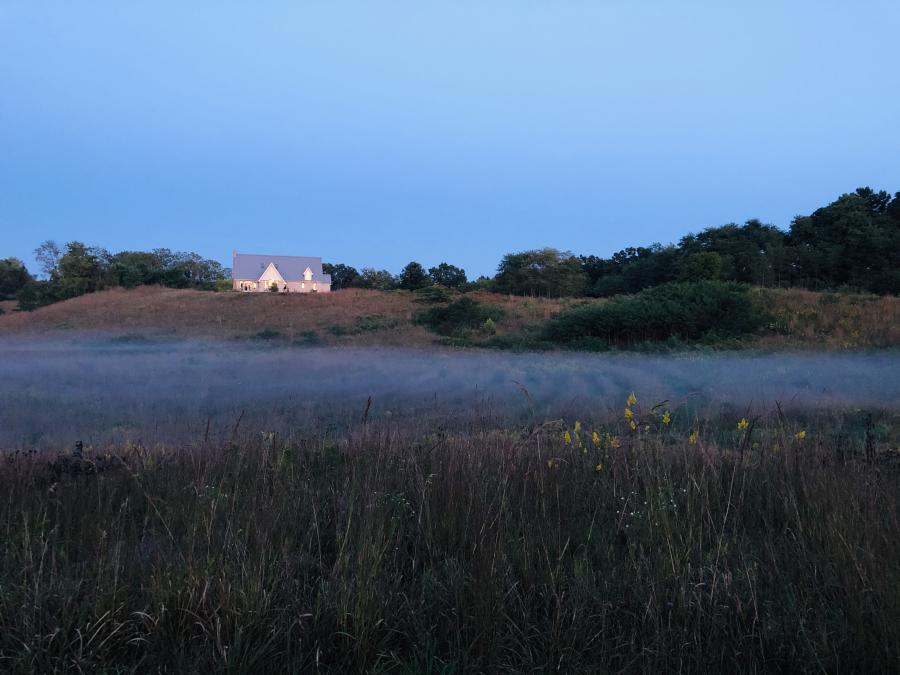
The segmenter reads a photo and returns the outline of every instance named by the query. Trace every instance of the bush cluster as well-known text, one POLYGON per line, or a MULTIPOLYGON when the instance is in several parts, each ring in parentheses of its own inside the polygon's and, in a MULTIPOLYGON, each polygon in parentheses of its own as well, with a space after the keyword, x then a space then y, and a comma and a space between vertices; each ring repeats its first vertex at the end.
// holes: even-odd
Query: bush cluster
POLYGON ((503 314, 503 310, 495 306, 479 302, 467 297, 463 297, 445 306, 433 307, 419 311, 415 316, 415 322, 424 325, 434 332, 447 336, 458 335, 468 330, 479 328, 484 326, 488 320, 495 323, 503 314))
POLYGON ((732 282, 701 281, 671 283, 649 289, 634 295, 617 297, 604 304, 588 304, 575 307, 550 320, 545 328, 543 339, 556 343, 599 342, 601 346, 622 346, 645 342, 657 342, 675 339, 694 342, 702 340, 739 337, 759 330, 767 321, 766 313, 752 301, 748 286, 732 282))

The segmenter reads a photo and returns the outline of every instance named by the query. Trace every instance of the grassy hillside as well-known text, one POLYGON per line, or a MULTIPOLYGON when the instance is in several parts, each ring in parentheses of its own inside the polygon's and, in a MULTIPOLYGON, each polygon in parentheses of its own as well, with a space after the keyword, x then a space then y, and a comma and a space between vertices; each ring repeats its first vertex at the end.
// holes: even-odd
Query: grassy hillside
MULTIPOLYGON (((428 346, 449 340, 415 319, 430 308, 446 306, 446 302, 429 305, 414 293, 350 289, 322 295, 216 293, 142 286, 133 290, 117 289, 86 295, 30 312, 13 312, 11 307, 0 318, 0 334, 25 334, 58 337, 68 334, 89 332, 134 338, 186 338, 261 339, 302 344, 428 346)), ((773 322, 746 344, 767 348, 800 347, 843 349, 900 346, 900 298, 852 294, 815 293, 811 291, 756 289, 751 299, 770 314, 773 322)), ((476 292, 467 296, 490 309, 478 316, 492 316, 491 325, 485 328, 480 325, 465 330, 465 340, 454 340, 468 345, 515 344, 537 334, 549 319, 574 306, 603 304, 605 300, 527 298, 476 292)))

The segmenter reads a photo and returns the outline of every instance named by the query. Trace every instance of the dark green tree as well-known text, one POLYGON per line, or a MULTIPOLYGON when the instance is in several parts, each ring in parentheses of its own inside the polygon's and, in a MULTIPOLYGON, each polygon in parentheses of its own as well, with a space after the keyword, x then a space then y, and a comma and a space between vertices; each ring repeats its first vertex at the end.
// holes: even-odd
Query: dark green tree
POLYGON ((412 261, 404 267, 399 276, 399 287, 406 290, 415 290, 432 285, 432 281, 420 263, 412 261))
POLYGON ((467 278, 464 270, 448 263, 443 262, 438 265, 429 269, 428 274, 433 283, 442 285, 451 288, 459 288, 463 286, 467 283, 467 278))
POLYGON ((25 266, 20 260, 12 257, 0 260, 0 299, 13 299, 25 285, 31 281, 32 279, 25 266))
POLYGON ((398 287, 397 280, 388 270, 377 270, 373 268, 362 268, 359 276, 353 283, 354 287, 378 290, 392 290, 398 287))
POLYGON ((59 258, 55 276, 51 276, 51 283, 56 287, 58 296, 63 299, 74 297, 99 290, 102 286, 105 260, 108 256, 105 251, 88 247, 80 241, 67 242, 65 253, 59 258))
POLYGON ((880 293, 900 293, 900 209, 897 205, 900 193, 891 198, 887 191, 876 192, 866 187, 841 196, 834 202, 817 210, 810 215, 795 218, 792 223, 788 239, 793 251, 793 261, 800 284, 813 289, 843 287, 880 293))
POLYGON ((718 253, 712 252, 701 252, 691 254, 685 258, 680 280, 687 281, 693 281, 716 280, 720 279, 722 274, 722 259, 718 253))
POLYGON ((709 228, 698 234, 690 234, 682 238, 679 247, 686 258, 699 253, 714 253, 719 255, 721 262, 721 278, 762 286, 775 286, 788 285, 791 279, 790 256, 787 246, 786 233, 771 225, 766 225, 755 219, 747 221, 743 226, 732 224, 709 228))
POLYGON ((497 292, 519 295, 529 295, 555 297, 580 295, 584 292, 585 278, 580 259, 569 252, 561 252, 551 247, 505 255, 498 268, 495 284, 497 292))
POLYGON ((332 290, 337 290, 353 286, 355 281, 359 278, 360 274, 354 267, 339 263, 335 264, 327 263, 323 263, 323 271, 327 274, 331 275, 332 281, 331 286, 332 290))

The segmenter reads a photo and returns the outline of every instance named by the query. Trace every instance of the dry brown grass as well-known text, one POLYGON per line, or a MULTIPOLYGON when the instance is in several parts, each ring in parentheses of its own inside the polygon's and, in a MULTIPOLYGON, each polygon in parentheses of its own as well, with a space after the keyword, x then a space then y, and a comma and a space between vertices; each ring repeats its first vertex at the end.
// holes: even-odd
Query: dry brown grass
POLYGON ((834 349, 853 349, 867 347, 886 347, 900 345, 900 298, 892 296, 822 293, 797 289, 783 290, 760 289, 756 292, 764 304, 775 316, 784 335, 759 338, 762 345, 783 346, 785 342, 834 349))
MULTIPOLYGON (((375 316, 393 319, 391 327, 378 331, 379 344, 416 344, 432 340, 426 332, 409 321, 415 306, 408 295, 351 289, 326 295, 217 293, 157 287, 140 287, 132 290, 115 289, 82 296, 28 313, 16 313, 0 317, 0 331, 8 333, 56 333, 61 330, 180 337, 251 337, 263 331, 273 331, 291 339, 300 338, 310 330, 336 340, 329 332, 333 327, 343 327, 349 334, 362 318, 375 316)), ((370 336, 360 333, 341 336, 340 341, 365 342, 370 336)))
MULTIPOLYGON (((58 335, 61 331, 96 332, 115 335, 131 334, 164 337, 246 338, 268 331, 292 340, 305 339, 314 331, 318 340, 328 343, 360 345, 430 346, 437 337, 412 321, 413 314, 422 307, 411 293, 348 289, 321 295, 216 293, 158 287, 140 287, 132 290, 115 289, 82 296, 30 312, 12 312, 0 317, 0 332, 11 334, 21 333, 58 335)), ((518 297, 476 292, 474 299, 503 307, 504 319, 498 327, 500 334, 515 333, 530 325, 536 325, 562 310, 571 300, 518 297)))

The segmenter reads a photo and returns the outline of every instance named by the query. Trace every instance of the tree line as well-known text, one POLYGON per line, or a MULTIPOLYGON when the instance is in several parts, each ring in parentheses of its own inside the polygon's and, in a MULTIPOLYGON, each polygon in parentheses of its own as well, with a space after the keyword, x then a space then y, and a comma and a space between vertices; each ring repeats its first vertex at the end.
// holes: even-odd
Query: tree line
POLYGON ((361 271, 340 263, 325 266, 332 275, 334 288, 354 287, 383 289, 402 288, 413 290, 435 284, 466 290, 480 289, 518 295, 603 297, 635 292, 668 283, 682 281, 731 281, 766 287, 800 287, 814 290, 839 289, 887 294, 900 294, 900 191, 894 195, 865 187, 849 193, 808 215, 794 218, 787 232, 754 219, 740 225, 732 223, 683 236, 677 245, 652 244, 646 247, 628 247, 607 258, 590 255, 578 255, 549 248, 506 254, 500 262, 496 276, 468 282, 464 270, 445 263, 426 271, 419 262, 410 262, 396 278, 385 270, 365 268, 361 271))
MULTIPOLYGON (((409 262, 397 276, 384 269, 366 267, 359 270, 343 263, 324 263, 324 271, 332 276, 332 288, 404 289, 413 290, 438 285, 463 291, 483 290, 520 295, 601 297, 630 293, 676 281, 731 281, 760 286, 848 290, 900 295, 900 191, 894 195, 866 187, 844 195, 811 214, 794 218, 787 231, 751 219, 742 225, 732 223, 686 235, 676 244, 626 248, 607 258, 565 252, 550 248, 505 254, 495 276, 469 280, 464 269, 446 262, 427 269, 420 262, 409 262)), ((34 252, 46 279, 36 280, 21 262, 11 257, 0 261, 0 298, 18 299, 20 308, 25 310, 106 288, 158 284, 172 287, 210 290, 230 288, 230 270, 197 254, 158 249, 149 252, 129 251, 114 254, 76 241, 61 247, 49 240, 34 252)))
POLYGON ((35 250, 35 257, 46 279, 38 279, 32 276, 21 261, 14 258, 0 259, 0 298, 19 300, 19 309, 28 310, 88 293, 115 287, 131 288, 141 285, 162 285, 175 288, 188 288, 211 290, 223 287, 223 282, 229 288, 230 270, 213 260, 205 259, 196 253, 174 252, 168 249, 156 249, 150 252, 128 251, 113 254, 102 248, 88 246, 78 241, 69 242, 62 249, 56 242, 47 240, 35 250))

